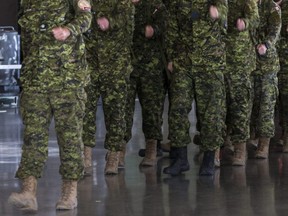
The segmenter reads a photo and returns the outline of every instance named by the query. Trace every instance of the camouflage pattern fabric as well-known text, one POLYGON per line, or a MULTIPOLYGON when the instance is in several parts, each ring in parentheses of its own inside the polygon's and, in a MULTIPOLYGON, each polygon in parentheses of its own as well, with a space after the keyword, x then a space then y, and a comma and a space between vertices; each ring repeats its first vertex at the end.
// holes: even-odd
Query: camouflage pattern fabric
POLYGON ((21 6, 19 23, 21 27, 23 40, 23 67, 21 73, 21 83, 23 89, 20 102, 21 112, 25 126, 24 135, 23 151, 21 161, 16 177, 23 179, 32 175, 37 178, 41 177, 42 171, 46 160, 48 156, 48 135, 49 127, 52 117, 54 117, 60 154, 60 173, 63 179, 72 180, 77 180, 81 178, 83 173, 83 153, 82 132, 84 109, 86 94, 84 91, 84 87, 89 79, 85 64, 85 47, 81 34, 89 28, 92 16, 89 8, 90 4, 88 0, 70 0, 43 1, 21 0, 21 6), (59 41, 55 39, 52 33, 52 28, 61 26, 69 29, 71 34, 65 41, 59 41), (82 8, 83 1, 87 8, 82 8))
POLYGON ((50 91, 49 94, 32 91, 28 90, 22 90, 20 101, 20 108, 24 126, 24 143, 22 149, 23 151, 20 165, 16 174, 16 177, 23 179, 31 175, 40 178, 46 161, 48 156, 48 147, 49 127, 53 116, 54 117, 55 127, 59 148, 61 165, 59 171, 63 179, 72 180, 77 180, 82 177, 84 165, 83 164, 83 144, 81 135, 82 133, 82 126, 86 97, 85 89, 79 90, 63 90, 60 95, 58 91, 50 91))
POLYGON ((22 0, 21 5, 21 15, 19 22, 23 36, 23 52, 24 58, 22 63, 22 67, 20 80, 23 88, 27 87, 36 91, 46 92, 51 89, 58 90, 76 88, 85 86, 89 80, 89 75, 86 69, 85 51, 85 47, 82 35, 89 28, 91 20, 91 13, 87 11, 81 11, 77 4, 80 0, 58 0, 54 1, 28 0, 22 0), (51 31, 51 29, 58 26, 67 27, 71 33, 65 42, 55 40, 51 31))
POLYGON ((163 41, 164 32, 166 27, 165 22, 167 18, 167 11, 161 0, 150 0, 146 1, 140 0, 140 2, 135 5, 135 26, 132 49, 133 55, 133 71, 130 76, 126 112, 126 138, 127 143, 132 137, 131 132, 133 124, 133 117, 135 105, 135 98, 137 93, 142 109, 142 128, 146 139, 151 139, 162 140, 162 134, 161 130, 162 122, 162 115, 166 90, 165 82, 166 83, 164 68, 166 63, 164 61, 165 53, 163 41), (145 38, 145 28, 147 24, 153 26, 154 34, 152 38, 145 38))
POLYGON ((230 137, 233 144, 246 142, 249 137, 249 129, 250 109, 251 91, 252 89, 250 77, 252 71, 256 70, 256 55, 254 45, 255 45, 251 37, 251 31, 259 25, 259 16, 256 1, 252 0, 228 0, 228 25, 226 43, 227 67, 227 71, 225 74, 225 78, 227 98, 227 116, 226 121, 227 127, 227 131, 231 131, 230 137), (236 25, 238 17, 239 18, 243 19, 245 23, 245 29, 241 32, 237 29, 236 25))
POLYGON ((184 0, 180 1, 172 0, 169 3, 169 13, 167 37, 167 45, 168 59, 173 62, 173 69, 169 94, 170 98, 169 116, 168 120, 169 124, 169 138, 173 147, 183 147, 191 142, 189 131, 190 124, 188 120, 188 113, 191 111, 193 99, 196 103, 197 123, 199 126, 201 138, 201 144, 200 148, 204 151, 217 149, 223 142, 224 113, 225 109, 225 90, 223 73, 225 69, 225 64, 226 60, 224 39, 226 18, 227 18, 227 2, 224 0, 206 1, 202 0, 194 1, 184 0), (219 12, 219 19, 213 21, 210 17, 208 9, 210 5, 215 5, 219 12))
POLYGON ((284 0, 281 4, 282 21, 281 36, 279 43, 278 54, 279 52, 280 66, 280 70, 278 73, 278 78, 279 98, 278 106, 279 112, 279 118, 280 124, 283 130, 287 133, 288 131, 288 77, 288 2, 284 0))
POLYGON ((260 19, 259 27, 255 31, 253 35, 254 39, 257 43, 256 48, 258 44, 264 44, 268 47, 266 55, 259 55, 257 51, 257 59, 256 70, 252 74, 252 84, 253 88, 252 93, 252 109, 250 129, 255 133, 256 137, 266 137, 270 138, 274 136, 275 127, 274 122, 274 115, 276 102, 278 95, 278 84, 277 73, 280 69, 279 60, 276 48, 276 44, 279 39, 281 27, 281 10, 279 6, 271 0, 258 1, 258 8, 260 19))
POLYGON ((87 52, 87 58, 89 70, 91 78, 91 83, 85 88, 88 98, 86 106, 86 114, 84 120, 83 137, 84 145, 92 147, 96 146, 95 139, 96 126, 95 122, 97 106, 97 102, 100 97, 102 98, 106 129, 105 148, 112 151, 119 151, 125 143, 124 139, 125 133, 125 110, 127 94, 127 83, 132 70, 131 61, 131 55, 130 51, 131 47, 134 24, 134 6, 130 0, 122 0, 118 1, 112 0, 103 1, 99 0, 94 0, 92 4, 93 12, 93 18, 90 30, 85 35, 85 40, 87 52), (107 17, 111 25, 107 31, 102 31, 97 25, 96 20, 101 17, 107 17))

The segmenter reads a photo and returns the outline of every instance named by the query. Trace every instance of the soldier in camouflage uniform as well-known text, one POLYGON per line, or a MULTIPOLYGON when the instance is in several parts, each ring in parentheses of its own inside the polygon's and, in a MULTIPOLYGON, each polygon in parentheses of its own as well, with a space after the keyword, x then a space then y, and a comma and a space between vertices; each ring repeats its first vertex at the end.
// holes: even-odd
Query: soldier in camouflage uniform
POLYGON ((270 138, 274 136, 275 127, 274 122, 274 113, 278 91, 278 84, 277 73, 280 69, 279 60, 276 48, 276 43, 279 39, 281 27, 281 11, 279 6, 272 0, 258 0, 258 8, 260 19, 259 27, 253 31, 253 37, 256 43, 256 47, 257 58, 256 69, 252 74, 252 88, 253 86, 252 95, 252 109, 250 129, 258 140, 258 146, 254 156, 257 158, 264 159, 268 157, 270 138))
POLYGON ((225 74, 225 78, 227 99, 227 115, 226 119, 227 129, 227 137, 229 137, 234 148, 234 152, 230 162, 234 165, 245 165, 246 159, 246 142, 249 137, 250 102, 251 96, 251 84, 250 75, 256 68, 256 55, 253 41, 250 35, 250 31, 257 27, 259 22, 259 16, 256 1, 252 0, 228 0, 228 8, 229 6, 226 44, 227 66, 227 70, 225 74))
MULTIPOLYGON (((131 138, 131 133, 133 122, 133 116, 135 105, 135 98, 137 93, 142 109, 142 125, 146 143, 146 149, 145 156, 140 165, 149 166, 153 166, 156 162, 156 156, 157 140, 162 140, 162 133, 161 129, 162 123, 162 115, 164 104, 166 90, 165 87, 165 77, 164 70, 165 66, 163 60, 165 54, 163 44, 163 36, 165 28, 165 23, 167 12, 162 0, 149 0, 147 1, 141 0, 135 4, 135 26, 132 49, 133 55, 133 71, 130 76, 129 89, 127 100, 126 115, 127 115, 126 122, 127 127, 126 138, 127 143, 131 138)), ((121 157, 121 167, 124 163, 123 157, 121 157)))
POLYGON ((21 0, 21 15, 19 21, 23 35, 23 57, 21 79, 22 90, 20 104, 24 127, 24 139, 22 157, 16 176, 23 181, 22 191, 18 193, 12 193, 8 201, 23 209, 32 210, 38 210, 36 197, 37 179, 41 177, 44 165, 48 156, 48 145, 49 127, 52 117, 54 118, 60 154, 60 172, 63 181, 61 198, 56 205, 56 209, 72 209, 77 207, 77 181, 82 177, 84 165, 83 158, 82 126, 86 97, 84 87, 90 79, 85 62, 85 48, 82 33, 88 30, 92 18, 90 1, 86 0, 58 0, 50 1, 21 0))
POLYGON ((283 135, 282 133, 284 143, 283 148, 283 152, 288 153, 288 83, 288 29, 288 4, 287 0, 281 0, 276 3, 279 4, 281 8, 282 18, 282 25, 280 38, 279 42, 278 51, 280 63, 280 70, 278 73, 278 79, 279 97, 279 101, 278 105, 279 111, 279 120, 281 128, 283 132, 283 135))
POLYGON ((227 2, 223 0, 206 1, 202 0, 193 1, 189 0, 171 0, 169 4, 169 14, 167 36, 168 69, 172 72, 171 79, 170 93, 169 128, 169 138, 171 141, 171 146, 175 148, 176 153, 176 157, 170 166, 164 169, 164 173, 168 174, 177 175, 185 171, 189 170, 189 164, 187 158, 187 146, 191 141, 189 133, 189 125, 188 114, 191 109, 192 101, 195 100, 196 104, 197 119, 201 138, 201 148, 204 152, 204 155, 199 174, 202 175, 214 175, 214 160, 215 150, 223 144, 223 140, 222 136, 224 124, 225 96, 224 73, 226 62, 224 38, 227 13, 227 2))
POLYGON ((95 0, 92 2, 93 18, 90 31, 85 34, 85 40, 87 52, 87 60, 91 78, 91 82, 86 89, 88 99, 86 105, 86 114, 84 120, 83 134, 85 165, 86 169, 91 165, 92 149, 95 145, 95 136, 96 126, 95 122, 97 106, 97 102, 101 95, 105 119, 106 133, 105 147, 108 151, 106 159, 107 159, 105 170, 105 174, 118 174, 119 154, 126 142, 124 141, 125 131, 125 109, 127 93, 127 83, 132 69, 130 51, 131 46, 134 21, 134 7, 131 0, 108 0, 104 1, 100 0, 95 0))

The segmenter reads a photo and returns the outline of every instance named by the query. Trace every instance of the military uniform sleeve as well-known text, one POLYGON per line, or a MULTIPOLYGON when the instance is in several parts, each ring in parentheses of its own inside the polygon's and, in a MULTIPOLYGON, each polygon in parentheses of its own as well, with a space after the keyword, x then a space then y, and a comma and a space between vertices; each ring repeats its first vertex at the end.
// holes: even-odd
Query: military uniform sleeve
POLYGON ((244 17, 241 18, 244 20, 246 26, 246 30, 250 30, 255 28, 258 27, 260 19, 256 0, 247 0, 246 3, 246 5, 244 11, 244 17))
POLYGON ((153 20, 151 24, 154 30, 154 37, 158 37, 162 35, 164 32, 166 28, 167 11, 165 5, 160 1, 155 2, 158 4, 154 5, 153 10, 151 15, 153 19, 151 20, 153 20))
POLYGON ((219 14, 219 19, 221 23, 225 24, 227 21, 228 5, 228 4, 227 0, 215 0, 213 4, 211 5, 215 5, 217 7, 219 14))
POLYGON ((91 23, 92 17, 90 0, 73 0, 73 5, 75 16, 70 23, 69 23, 65 26, 70 30, 72 34, 76 36, 83 33, 89 29, 91 23))
POLYGON ((272 46, 275 46, 279 38, 281 30, 281 10, 279 6, 275 3, 273 2, 269 18, 268 19, 268 24, 267 35, 264 42, 268 48, 272 46))
POLYGON ((167 55, 168 61, 172 61, 175 56, 175 50, 177 42, 177 38, 179 38, 178 27, 177 16, 177 12, 176 10, 177 6, 177 2, 176 0, 172 0, 169 2, 168 13, 167 32, 166 34, 165 41, 167 49, 167 55))
MULTIPOLYGON (((131 12, 131 7, 133 7, 132 2, 131 0, 122 0, 117 2, 116 8, 113 9, 115 10, 111 10, 111 12, 110 16, 107 17, 109 21, 110 27, 112 29, 118 29, 123 27, 127 25, 128 23, 128 19, 133 19, 133 15, 131 12)), ((100 12, 100 17, 102 16, 100 12)))

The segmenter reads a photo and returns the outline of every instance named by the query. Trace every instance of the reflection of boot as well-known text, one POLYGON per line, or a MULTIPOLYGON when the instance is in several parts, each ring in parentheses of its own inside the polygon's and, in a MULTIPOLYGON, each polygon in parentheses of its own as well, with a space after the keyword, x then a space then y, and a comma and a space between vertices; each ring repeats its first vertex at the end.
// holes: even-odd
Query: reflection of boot
POLYGON ((176 153, 177 152, 176 160, 175 158, 174 160, 170 166, 165 168, 164 169, 163 171, 165 174, 178 175, 185 171, 188 171, 190 168, 189 163, 187 157, 187 146, 184 147, 176 148, 175 149, 176 153))
POLYGON ((215 151, 204 151, 204 154, 202 163, 199 171, 199 175, 202 176, 209 176, 214 175, 215 171, 215 151))
POLYGON ((232 164, 234 166, 244 166, 246 163, 246 143, 244 142, 242 143, 238 143, 234 144, 234 154, 232 164))
POLYGON ((259 143, 255 154, 255 158, 261 159, 265 159, 268 158, 269 152, 269 148, 270 138, 262 137, 259 138, 259 143))
POLYGON ((113 174, 117 174, 118 172, 119 156, 120 152, 118 151, 119 152, 108 151, 107 155, 107 159, 105 169, 105 173, 106 175, 113 174))
POLYGON ((63 180, 62 185, 62 192, 60 200, 57 202, 56 207, 57 210, 68 210, 73 209, 77 207, 77 181, 69 180, 63 180))
POLYGON ((8 201, 10 203, 22 209, 23 210, 30 210, 35 211, 39 208, 38 207, 36 196, 37 184, 37 179, 33 176, 29 176, 23 180, 21 192, 19 193, 12 193, 9 198, 8 201))
POLYGON ((156 159, 157 161, 156 157, 157 153, 156 154, 157 145, 156 140, 150 139, 146 141, 146 145, 145 156, 140 164, 140 165, 145 166, 152 166, 156 165, 156 159))
POLYGON ((234 182, 236 186, 242 187, 246 187, 246 175, 245 170, 246 170, 245 166, 236 166, 238 167, 234 166, 236 167, 232 167, 232 177, 234 182))

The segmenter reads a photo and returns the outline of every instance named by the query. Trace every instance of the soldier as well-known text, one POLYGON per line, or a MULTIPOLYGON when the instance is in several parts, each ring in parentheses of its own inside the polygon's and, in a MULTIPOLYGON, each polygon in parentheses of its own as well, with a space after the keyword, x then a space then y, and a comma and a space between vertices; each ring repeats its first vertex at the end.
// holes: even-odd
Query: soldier
POLYGON ((93 13, 93 18, 90 31, 85 34, 85 40, 86 44, 88 65, 92 82, 86 88, 88 99, 86 105, 86 114, 84 120, 83 134, 85 165, 86 168, 91 167, 92 153, 92 149, 95 145, 95 136, 96 126, 95 122, 97 106, 97 102, 100 97, 102 98, 106 129, 105 147, 108 151, 106 159, 105 174, 118 174, 119 155, 125 144, 124 138, 125 134, 125 109, 127 94, 127 83, 132 69, 130 51, 131 46, 134 21, 134 7, 131 0, 122 0, 118 1, 110 0, 105 1, 99 0, 94 0, 92 5, 93 13))
POLYGON ((229 0, 228 3, 229 10, 228 15, 228 25, 226 43, 227 66, 227 70, 225 74, 225 79, 227 99, 227 115, 226 119, 227 129, 227 139, 230 139, 234 149, 230 163, 233 165, 245 165, 246 159, 246 142, 249 137, 250 101, 251 89, 252 89, 250 75, 256 68, 256 56, 254 44, 249 32, 258 26, 259 16, 256 1, 252 0, 229 0))
POLYGON ((284 142, 283 145, 283 152, 287 153, 288 151, 288 84, 287 86, 288 78, 288 2, 286 1, 281 0, 276 3, 281 6, 282 20, 282 25, 281 32, 278 49, 280 64, 280 70, 278 73, 278 78, 279 84, 278 82, 279 92, 279 101, 278 105, 279 111, 279 120, 281 128, 283 132, 282 135, 281 133, 284 142))
POLYGON ((258 8, 260 19, 259 26, 253 32, 253 37, 256 43, 257 62, 256 69, 252 74, 252 88, 253 86, 252 95, 252 112, 251 117, 250 130, 255 132, 255 138, 258 139, 258 146, 254 156, 257 158, 264 159, 268 157, 270 138, 274 136, 275 127, 274 122, 274 113, 278 91, 278 86, 277 73, 280 69, 279 60, 276 48, 276 43, 279 39, 281 27, 281 11, 279 6, 272 0, 258 0, 258 8))
POLYGON ((82 35, 89 28, 92 16, 90 2, 86 0, 71 0, 39 1, 21 0, 21 15, 19 21, 24 38, 23 42, 24 56, 22 67, 21 80, 22 89, 20 107, 24 125, 24 139, 22 157, 16 176, 23 181, 21 193, 12 193, 9 198, 9 202, 23 209, 30 210, 37 210, 38 206, 36 197, 37 179, 41 177, 44 165, 48 156, 48 145, 49 127, 52 117, 54 118, 60 154, 60 173, 63 181, 61 199, 57 202, 56 209, 73 209, 77 207, 77 181, 82 177, 84 165, 83 158, 82 125, 86 98, 84 87, 89 79, 89 75, 85 63, 85 48, 82 35))
POLYGON ((191 141, 189 133, 189 125, 188 114, 191 109, 192 102, 195 98, 197 117, 197 124, 200 131, 201 149, 205 152, 199 173, 201 175, 214 175, 214 162, 215 150, 223 144, 223 140, 222 136, 224 124, 225 98, 224 74, 225 66, 225 47, 224 38, 227 13, 227 3, 225 0, 205 1, 181 1, 173 0, 169 2, 169 14, 167 36, 168 68, 171 72, 170 98, 169 123, 169 139, 176 152, 176 157, 173 161, 170 166, 164 169, 164 173, 168 174, 177 175, 185 171, 189 170, 189 164, 187 158, 187 146, 191 141))
MULTIPOLYGON (((126 129, 126 141, 128 142, 131 138, 131 133, 133 122, 133 115, 135 104, 135 98, 137 93, 142 109, 142 125, 146 143, 145 157, 144 157, 140 165, 147 166, 152 166, 156 164, 157 146, 157 141, 162 140, 162 132, 161 128, 162 124, 162 115, 164 104, 166 90, 165 85, 165 74, 164 70, 165 66, 165 56, 163 39, 165 28, 165 23, 167 12, 162 0, 151 0, 145 1, 141 0, 135 4, 135 27, 133 39, 132 54, 133 52, 133 71, 130 76, 126 112, 127 116, 126 121, 127 128, 126 129)), ((121 154, 120 166, 124 166, 124 154, 121 154)))

